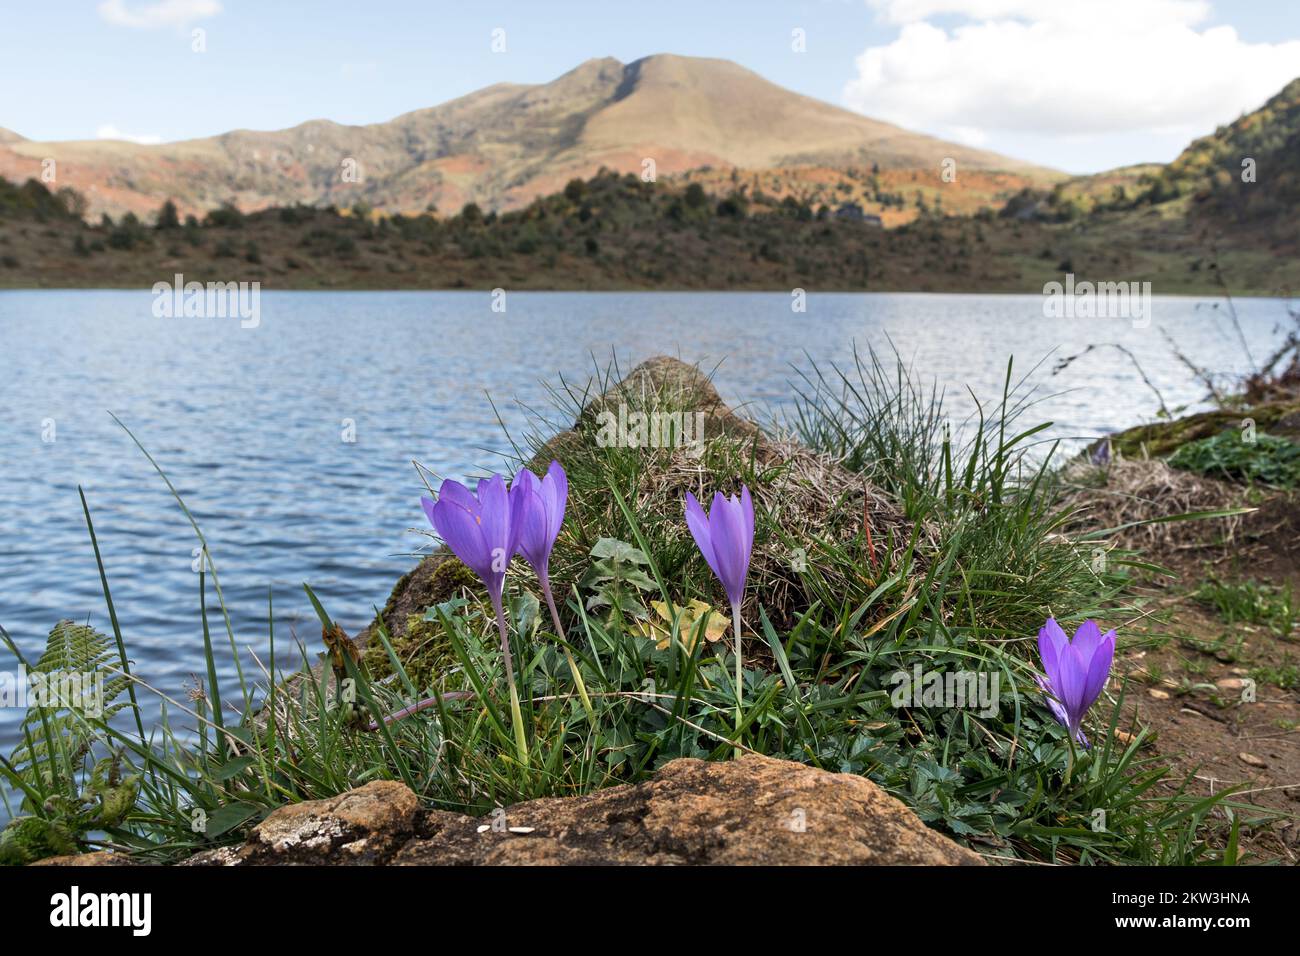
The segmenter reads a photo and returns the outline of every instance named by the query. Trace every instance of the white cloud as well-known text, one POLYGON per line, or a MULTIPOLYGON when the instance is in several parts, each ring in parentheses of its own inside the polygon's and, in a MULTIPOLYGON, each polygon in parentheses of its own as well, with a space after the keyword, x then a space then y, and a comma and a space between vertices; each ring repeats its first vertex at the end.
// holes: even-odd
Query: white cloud
POLYGON ((152 29, 164 27, 183 28, 196 21, 217 15, 223 10, 219 0, 164 0, 129 8, 124 0, 103 0, 98 7, 99 16, 110 24, 138 29, 152 29))
POLYGON ((161 137, 156 135, 135 135, 124 133, 111 124, 106 124, 98 127, 96 137, 101 140, 111 140, 124 141, 144 145, 155 145, 162 142, 161 137))
POLYGON ((1079 136, 1138 132, 1200 135, 1258 106, 1300 73, 1300 41, 1246 43, 1231 26, 1204 26, 1214 11, 1201 0, 1091 0, 1086 4, 1057 0, 868 0, 884 21, 899 26, 898 38, 887 45, 869 48, 856 59, 857 75, 843 90, 844 103, 866 114, 976 144, 997 133, 1079 136))

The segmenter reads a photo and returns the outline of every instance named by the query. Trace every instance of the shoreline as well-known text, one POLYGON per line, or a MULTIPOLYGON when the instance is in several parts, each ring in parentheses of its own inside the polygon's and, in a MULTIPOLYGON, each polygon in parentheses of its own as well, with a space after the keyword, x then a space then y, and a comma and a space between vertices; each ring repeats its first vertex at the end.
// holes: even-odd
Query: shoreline
MULTIPOLYGON (((693 295, 706 294, 752 294, 789 295, 790 288, 782 286, 748 286, 724 288, 671 286, 624 286, 601 288, 517 284, 505 287, 510 292, 571 294, 586 293, 595 295, 636 293, 693 295)), ((1046 294, 1040 289, 1028 290, 1022 288, 934 289, 900 287, 896 288, 805 288, 809 296, 840 295, 994 296, 1042 297, 1046 294)), ((364 293, 382 292, 423 293, 485 293, 499 287, 491 284, 429 287, 384 285, 314 286, 301 285, 279 286, 267 284, 261 287, 261 292, 364 293)), ((0 282, 0 292, 58 292, 67 291, 152 293, 151 287, 137 284, 11 285, 0 282)), ((1151 294, 1153 299, 1221 299, 1225 295, 1221 288, 1211 285, 1203 291, 1184 290, 1151 294)), ((1273 299, 1289 302, 1297 297, 1284 289, 1270 291, 1254 290, 1233 290, 1233 299, 1273 299)), ((1152 280, 1136 279, 1130 281, 1139 282, 1152 280)))

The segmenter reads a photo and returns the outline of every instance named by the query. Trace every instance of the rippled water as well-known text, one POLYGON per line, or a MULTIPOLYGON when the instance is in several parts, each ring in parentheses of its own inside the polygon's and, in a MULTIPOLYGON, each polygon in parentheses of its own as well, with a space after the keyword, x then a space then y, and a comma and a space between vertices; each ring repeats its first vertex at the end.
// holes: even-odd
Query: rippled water
MULTIPOLYGON (((309 581, 349 633, 365 623, 427 540, 407 530, 424 524, 412 458, 449 477, 476 473, 506 447, 486 392, 513 428, 527 419, 511 399, 538 406, 547 402, 542 380, 582 381, 615 350, 624 369, 657 352, 713 366, 723 399, 761 413, 789 402, 790 363, 849 358, 852 343, 888 348, 887 334, 920 371, 959 393, 968 384, 983 398, 998 394, 1009 354, 1026 370, 1054 349, 1066 355, 1094 342, 1118 342, 1131 349, 1170 405, 1196 400, 1201 394, 1158 331, 1162 326, 1188 356, 1222 372, 1245 367, 1242 350, 1213 300, 1155 299, 1153 325, 1143 331, 1122 320, 1047 320, 1038 296, 890 294, 812 295, 805 314, 792 313, 787 294, 511 293, 504 314, 492 312, 487 293, 265 293, 258 328, 242 329, 235 319, 155 319, 148 291, 0 291, 0 621, 28 655, 39 654, 49 627, 64 617, 109 627, 76 488, 85 487, 123 630, 140 677, 175 695, 202 666, 194 535, 160 479, 108 412, 128 425, 166 470, 208 537, 240 644, 265 654, 267 589, 274 593, 279 638, 296 625, 313 644, 320 634, 300 585, 309 581), (344 419, 355 421, 355 442, 343 441, 344 419)), ((1096 351, 1053 378, 1050 360, 1033 379, 1051 396, 1037 410, 1063 436, 1093 436, 1133 424, 1154 412, 1154 398, 1122 354, 1096 351)), ((1248 341, 1262 354, 1286 315, 1280 300, 1238 303, 1248 341)), ((0 708, 0 751, 12 749, 22 711, 0 708)))

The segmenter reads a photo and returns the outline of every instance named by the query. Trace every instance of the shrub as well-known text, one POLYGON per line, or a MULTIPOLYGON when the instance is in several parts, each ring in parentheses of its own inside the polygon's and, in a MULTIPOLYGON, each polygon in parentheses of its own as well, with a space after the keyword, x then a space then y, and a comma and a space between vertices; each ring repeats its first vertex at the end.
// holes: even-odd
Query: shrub
POLYGON ((232 204, 226 203, 208 212, 204 221, 206 226, 221 228, 241 228, 244 223, 244 215, 232 204))
POLYGON ((165 230, 176 229, 180 227, 180 221, 177 208, 174 202, 169 199, 164 203, 160 209, 157 217, 156 228, 160 230, 165 230))

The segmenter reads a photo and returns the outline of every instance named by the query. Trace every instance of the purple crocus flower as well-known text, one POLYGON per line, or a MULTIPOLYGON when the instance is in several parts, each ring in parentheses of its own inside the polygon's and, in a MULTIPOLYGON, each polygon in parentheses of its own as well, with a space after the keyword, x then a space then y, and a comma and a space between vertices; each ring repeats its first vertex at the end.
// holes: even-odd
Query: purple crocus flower
MULTIPOLYGON (((740 497, 724 498, 721 493, 715 493, 708 515, 690 491, 686 493, 685 516, 688 527, 700 551, 723 586, 732 609, 735 655, 737 705, 736 714, 737 745, 739 741, 742 720, 743 688, 740 611, 754 540, 754 515, 752 501, 747 487, 742 486, 740 497)), ((741 755, 738 746, 735 755, 741 755)))
POLYGON ((740 497, 724 498, 721 493, 715 493, 708 515, 694 496, 687 491, 685 511, 687 525, 699 549, 722 584, 732 607, 738 608, 742 600, 753 545, 754 529, 754 515, 752 502, 748 488, 743 486, 740 497))
POLYGON ((1099 696, 1107 681, 1113 659, 1116 635, 1114 629, 1103 635, 1093 620, 1082 622, 1071 641, 1053 618, 1049 618, 1039 634, 1039 649, 1044 675, 1036 675, 1036 680, 1045 695, 1047 705, 1059 723, 1067 729, 1072 737, 1086 747, 1090 746, 1081 729, 1083 717, 1099 696))
POLYGON ((525 500, 518 544, 519 551, 537 574, 543 588, 549 599, 550 593, 548 576, 550 555, 563 523, 567 500, 567 476, 558 461, 552 461, 544 478, 539 480, 532 472, 525 469, 516 474, 511 490, 512 494, 521 494, 525 500))
POLYGON ((515 683, 512 658, 503 605, 503 592, 506 568, 518 549, 526 496, 508 490, 504 478, 498 474, 478 482, 476 495, 453 479, 442 482, 437 502, 422 496, 422 504, 433 526, 453 553, 482 579, 489 593, 495 611, 500 637, 504 668, 509 685, 512 715, 519 761, 524 766, 528 766, 528 750, 518 693, 515 683))
POLYGON ((476 495, 455 480, 444 480, 440 488, 438 501, 423 496, 421 502, 432 525, 455 555, 482 579, 499 617, 503 619, 502 598, 506 567, 518 548, 523 522, 523 496, 508 491, 504 478, 498 474, 478 482, 476 495))
MULTIPOLYGON (((552 461, 544 478, 539 480, 531 471, 524 469, 517 473, 510 491, 522 499, 522 514, 518 549, 536 574, 550 613, 557 637, 563 639, 564 633, 549 579, 549 558, 563 523, 567 500, 567 476, 558 461, 552 461)), ((563 649, 573 675, 578 693, 589 716, 593 714, 590 700, 575 660, 566 645, 563 649)))

